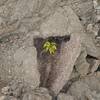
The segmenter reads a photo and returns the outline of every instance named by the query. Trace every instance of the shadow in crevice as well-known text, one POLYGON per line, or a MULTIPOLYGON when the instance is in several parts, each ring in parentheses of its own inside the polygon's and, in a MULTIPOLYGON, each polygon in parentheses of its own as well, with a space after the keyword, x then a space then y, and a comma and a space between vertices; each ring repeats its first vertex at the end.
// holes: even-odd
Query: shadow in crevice
POLYGON ((56 59, 60 52, 61 48, 61 44, 64 42, 66 42, 70 40, 70 35, 66 35, 64 36, 57 36, 53 37, 53 36, 46 38, 45 39, 41 37, 39 38, 35 38, 34 41, 34 46, 36 47, 37 53, 38 68, 41 76, 40 79, 40 86, 42 87, 46 87, 46 83, 47 83, 50 72, 54 69, 53 66, 54 68, 57 62, 57 59, 56 59), (54 55, 50 55, 48 52, 44 52, 43 46, 46 41, 53 42, 55 42, 57 45, 57 50, 55 54, 54 55))

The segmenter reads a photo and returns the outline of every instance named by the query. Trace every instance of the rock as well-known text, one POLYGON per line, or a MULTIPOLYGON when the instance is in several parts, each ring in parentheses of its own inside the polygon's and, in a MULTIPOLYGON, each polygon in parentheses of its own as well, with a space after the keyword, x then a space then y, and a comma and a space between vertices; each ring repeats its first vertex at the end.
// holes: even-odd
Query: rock
MULTIPOLYGON (((92 14, 94 11, 92 2, 94 1, 90 0, 67 0, 67 4, 65 4, 69 6, 59 6, 59 5, 61 1, 59 0, 29 0, 27 3, 27 0, 0 0, 0 71, 0 81, 7 83, 13 80, 15 81, 17 79, 21 81, 22 81, 32 87, 33 87, 33 89, 39 86, 40 81, 40 77, 37 66, 38 66, 37 59, 37 52, 34 46, 33 45, 33 41, 34 35, 30 36, 30 33, 34 34, 34 31, 39 31, 38 37, 39 36, 43 38, 46 38, 50 36, 60 36, 71 35, 71 40, 67 43, 62 43, 61 49, 61 53, 59 54, 58 59, 57 65, 55 65, 53 70, 51 72, 49 77, 48 84, 49 89, 53 90, 55 94, 58 94, 64 85, 69 80, 72 73, 73 68, 77 58, 80 55, 78 61, 82 58, 80 62, 83 61, 83 63, 77 67, 78 71, 82 74, 87 73, 88 68, 88 64, 85 59, 86 55, 90 55, 97 58, 100 54, 97 50, 94 43, 90 36, 84 34, 84 30, 81 24, 80 20, 82 21, 85 26, 86 24, 91 22, 92 14), (81 53, 81 46, 85 45, 86 50, 84 55, 80 54, 81 53), (62 59, 64 59, 64 63, 62 63, 62 59)), ((12 85, 12 89, 16 91, 13 93, 16 97, 20 95, 20 91, 22 90, 18 89, 23 87, 20 87, 16 89, 15 88, 17 87, 12 85)), ((36 98, 37 100, 38 96, 33 94, 34 93, 30 93, 25 95, 24 99, 29 98, 31 97, 32 99, 36 98)), ((92 73, 96 70, 97 62, 95 62, 94 66, 91 70, 92 73)), ((44 100, 50 97, 47 96, 47 98, 43 95, 39 97, 40 100, 42 99, 44 100)))
POLYGON ((27 3, 27 0, 20 0, 22 1, 18 0, 14 10, 14 13, 12 17, 10 17, 14 20, 15 19, 19 19, 19 20, 23 18, 23 17, 27 17, 32 16, 32 12, 35 12, 32 10, 35 10, 37 8, 38 4, 39 3, 35 0, 29 0, 27 3))
POLYGON ((24 94, 22 100, 52 100, 51 96, 49 94, 48 90, 44 88, 39 88, 41 89, 37 89, 30 93, 28 93, 24 94))
POLYGON ((1 95, 0 100, 19 100, 17 98, 10 96, 2 96, 1 95))
POLYGON ((18 99, 12 96, 5 96, 5 99, 3 100, 18 100, 18 99))
MULTIPOLYGON (((95 58, 91 57, 87 57, 89 56, 87 55, 91 53, 87 53, 85 48, 83 47, 79 57, 78 58, 75 64, 75 69, 78 74, 83 76, 89 74, 90 73, 94 73, 97 69, 100 63, 100 61, 95 58)), ((98 54, 99 55, 99 51, 98 54)), ((92 52, 91 54, 93 54, 92 52)), ((98 56, 98 57, 99 57, 100 56, 98 56)))
POLYGON ((70 41, 68 43, 64 43, 62 44, 60 53, 57 59, 57 64, 55 64, 55 65, 52 70, 52 71, 49 76, 47 85, 50 90, 54 92, 54 94, 58 94, 63 87, 68 81, 73 70, 73 69, 75 62, 77 59, 81 51, 81 48, 80 39, 79 35, 75 34, 74 33, 71 37, 70 41))
MULTIPOLYGON (((40 81, 39 78, 40 77, 37 66, 37 53, 35 47, 33 47, 33 40, 32 42, 33 38, 31 36, 27 36, 27 39, 25 39, 26 38, 22 36, 21 41, 18 36, 18 39, 12 40, 14 42, 9 42, 9 38, 7 43, 3 43, 7 46, 5 47, 6 46, 2 47, 4 48, 0 47, 0 68, 2 71, 1 70, 0 75, 2 82, 5 81, 7 83, 12 80, 17 78, 34 87, 37 87, 38 86, 40 81), (24 39, 24 42, 22 42, 23 40, 24 39), (10 45, 7 45, 8 44, 10 45)), ((14 36, 15 38, 15 35, 14 36)))
POLYGON ((62 36, 70 34, 74 34, 79 33, 80 36, 81 34, 82 42, 86 47, 87 54, 89 54, 90 55, 98 58, 99 52, 96 47, 95 44, 94 44, 91 36, 87 36, 89 35, 87 33, 86 35, 81 24, 78 18, 71 8, 67 6, 62 7, 64 8, 59 7, 52 16, 48 17, 48 19, 44 22, 41 24, 40 28, 40 32, 41 36, 47 38, 45 37, 54 36, 62 36), (69 23, 70 21, 70 25, 69 23))
POLYGON ((78 74, 83 75, 81 76, 87 75, 88 72, 89 74, 89 68, 90 66, 88 62, 86 61, 87 53, 85 49, 86 48, 83 48, 80 54, 80 55, 77 60, 75 65, 76 71, 78 74))
POLYGON ((89 68, 89 72, 92 73, 93 73, 97 70, 100 63, 100 61, 99 60, 91 59, 93 58, 89 59, 88 60, 90 64, 89 68))
POLYGON ((57 100, 74 100, 73 96, 68 95, 63 93, 60 93, 57 98, 57 100))
POLYGON ((99 96, 100 86, 99 85, 100 81, 98 77, 97 79, 97 75, 92 74, 92 75, 82 78, 78 81, 74 83, 73 83, 68 92, 70 94, 75 97, 75 100, 81 100, 79 99, 83 100, 87 100, 85 99, 92 100, 99 100, 100 98, 100 94, 99 96))
POLYGON ((3 90, 1 90, 4 95, 7 95, 10 88, 11 87, 7 86, 3 88, 1 89, 3 90))
POLYGON ((93 39, 91 35, 87 34, 88 35, 84 34, 84 38, 85 37, 83 41, 84 45, 86 46, 86 50, 87 54, 96 58, 99 59, 100 53, 99 54, 99 49, 96 47, 93 39))
POLYGON ((92 7, 94 7, 93 2, 93 0, 68 0, 66 4, 70 6, 76 13, 83 24, 86 25, 91 22, 91 20, 93 17, 94 8, 92 7))
POLYGON ((28 0, 8 0, 10 1, 6 0, 1 0, 0 3, 1 3, 0 5, 4 5, 2 6, 0 6, 0 19, 3 19, 1 20, 0 21, 0 35, 6 35, 12 33, 13 35, 13 32, 18 32, 16 33, 22 32, 27 34, 29 32, 33 30, 38 30, 41 23, 41 22, 45 20, 45 18, 54 12, 56 7, 57 7, 60 1, 61 0, 57 0, 49 1, 51 0, 44 1, 46 0, 29 0, 29 2, 26 1, 28 0))
POLYGON ((0 6, 3 5, 4 5, 4 3, 8 0, 1 0, 0 2, 0 6))
POLYGON ((94 8, 97 7, 98 3, 97 1, 99 0, 93 0, 94 8))
POLYGON ((1 100, 5 100, 5 96, 1 96, 0 99, 1 100))
POLYGON ((18 98, 22 95, 23 91, 24 91, 25 85, 24 83, 18 80, 16 82, 15 80, 11 82, 7 85, 9 86, 4 87, 2 90, 2 94, 6 96, 12 96, 18 98))
POLYGON ((74 83, 73 84, 70 88, 69 91, 69 93, 71 93, 73 97, 74 95, 77 99, 78 100, 81 98, 81 99, 84 98, 84 100, 85 100, 85 93, 89 91, 90 91, 89 88, 89 86, 85 84, 80 81, 74 83))
POLYGON ((73 94, 71 95, 75 97, 75 100, 81 100, 79 99, 83 100, 86 100, 88 97, 89 100, 93 99, 91 100, 95 100, 93 96, 92 97, 92 92, 87 84, 83 83, 85 82, 77 81, 79 82, 74 83, 71 88, 70 87, 69 93, 73 94))
POLYGON ((93 74, 91 75, 90 76, 83 79, 82 78, 82 82, 83 82, 89 86, 92 91, 96 91, 99 92, 100 90, 100 83, 99 85, 100 81, 97 77, 97 76, 93 74), (90 83, 91 83, 91 84, 90 85, 90 83))
POLYGON ((6 94, 3 96, 2 96, 0 100, 20 100, 18 99, 23 100, 50 100, 53 98, 49 95, 49 91, 45 88, 39 88, 33 89, 30 87, 26 86, 26 87, 22 84, 23 87, 20 87, 20 84, 15 82, 14 84, 9 84, 12 85, 8 87, 10 87, 8 91, 8 94, 6 94), (19 89, 22 91, 17 90, 19 89), (15 93, 16 91, 17 95, 15 93))
POLYGON ((36 56, 37 58, 37 53, 34 47, 29 47, 31 48, 25 48, 27 49, 22 48, 18 49, 15 53, 14 56, 14 60, 17 66, 16 65, 16 69, 14 69, 15 76, 16 75, 18 75, 21 79, 21 76, 24 80, 26 82, 33 86, 37 87, 39 84, 39 73, 37 67, 37 60, 36 56))
POLYGON ((40 31, 41 37, 46 38, 50 36, 62 36, 70 34, 71 35, 73 39, 68 43, 64 44, 61 48, 61 53, 57 62, 59 62, 55 67, 53 71, 49 77, 49 79, 47 85, 52 90, 56 93, 57 93, 61 90, 63 86, 69 78, 69 77, 72 72, 74 64, 76 60, 80 53, 81 49, 80 45, 81 45, 83 37, 82 38, 82 34, 84 34, 83 28, 78 18, 71 8, 67 6, 63 6, 65 7, 60 7, 50 16, 49 16, 47 20, 42 23, 40 27, 40 31), (68 59, 69 65, 67 64, 64 65, 61 63, 63 58, 65 58, 66 62, 67 60, 68 59), (70 61, 68 58, 69 58, 67 54, 67 51, 69 52, 70 51, 70 53, 68 53, 71 56, 69 57, 74 56, 72 57, 73 59, 70 58, 70 61), (61 70, 60 66, 67 66, 67 65, 69 66, 67 70, 67 68, 62 68, 61 70), (57 77, 57 79, 52 79, 52 77, 57 77), (60 76, 60 72, 61 72, 64 71, 61 75, 60 76), (72 49, 73 48, 76 50, 71 51, 72 49), (61 84, 59 86, 59 82, 60 80, 61 84), (61 81, 62 77, 63 79, 61 83, 61 81), (73 43, 76 42, 76 44, 73 43), (57 74, 58 72, 59 74, 59 75, 57 74), (66 75, 63 74, 67 73, 66 74, 66 75), (52 82, 55 81, 54 83, 52 82), (70 21, 70 25, 69 23, 70 21), (68 44, 68 48, 67 46, 68 44), (74 47, 75 45, 75 49, 74 47), (76 49, 77 47, 77 51, 76 49), (73 55, 72 53, 73 51, 73 55), (64 78, 65 77, 67 78, 64 78))
POLYGON ((40 29, 41 36, 45 37, 54 36, 61 36, 68 35, 76 33, 80 33, 80 34, 84 33, 83 30, 83 28, 79 20, 78 19, 78 18, 71 8, 67 6, 63 6, 65 7, 60 7, 56 10, 54 14, 49 17, 48 18, 46 21, 41 24, 40 29))

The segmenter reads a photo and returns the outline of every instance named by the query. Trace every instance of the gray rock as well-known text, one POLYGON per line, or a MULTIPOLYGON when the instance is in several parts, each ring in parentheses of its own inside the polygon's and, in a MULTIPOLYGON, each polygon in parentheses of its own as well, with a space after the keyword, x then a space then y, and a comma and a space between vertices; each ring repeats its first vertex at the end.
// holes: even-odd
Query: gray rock
POLYGON ((24 88, 26 88, 24 83, 18 80, 17 81, 13 80, 13 81, 9 83, 6 87, 2 88, 2 94, 6 96, 10 96, 18 98, 21 97, 22 94, 24 90, 24 88))
POLYGON ((81 51, 81 48, 80 39, 79 35, 75 34, 74 33, 71 37, 71 39, 68 43, 64 43, 62 44, 60 54, 59 54, 57 59, 57 63, 54 67, 51 73, 50 72, 48 83, 47 83, 50 90, 54 92, 56 94, 58 94, 63 87, 67 82, 68 81, 73 70, 73 69, 75 62, 77 59, 81 51))
POLYGON ((73 84, 69 90, 69 93, 72 93, 70 94, 76 98, 76 100, 78 100, 80 99, 85 100, 85 94, 85 93, 90 92, 89 86, 88 85, 83 83, 84 82, 79 81, 74 83, 73 84), (82 99, 83 97, 84 99, 82 99))
POLYGON ((75 65, 76 71, 78 74, 83 75, 81 76, 87 75, 88 72, 89 74, 89 70, 90 66, 86 59, 87 53, 85 49, 86 48, 83 48, 77 60, 75 65))
POLYGON ((18 1, 13 12, 14 12, 13 16, 11 17, 13 21, 15 19, 19 19, 19 20, 23 18, 24 17, 28 17, 32 16, 33 9, 34 11, 36 9, 38 5, 38 1, 34 0, 29 0, 27 3, 27 0, 20 0, 22 1, 18 0, 18 1))
POLYGON ((78 81, 74 83, 73 83, 68 92, 70 94, 75 97, 75 100, 81 100, 79 99, 84 100, 88 100, 86 99, 91 100, 99 100, 100 98, 100 94, 99 96, 100 86, 99 85, 100 81, 98 77, 97 79, 97 75, 92 74, 92 75, 86 77, 86 76, 82 78, 78 81))
POLYGON ((67 6, 68 4, 76 13, 80 19, 83 24, 86 25, 91 22, 93 21, 91 20, 93 17, 94 9, 93 0, 68 0, 67 2, 67 6))
POLYGON ((100 63, 100 61, 99 60, 89 59, 88 59, 90 64, 89 68, 89 72, 92 73, 93 73, 97 70, 100 63))
POLYGON ((59 7, 52 16, 48 17, 48 19, 44 22, 41 24, 40 28, 40 32, 41 36, 45 37, 54 36, 62 36, 70 34, 74 34, 79 33, 80 36, 81 34, 82 42, 85 45, 87 54, 92 55, 90 56, 98 57, 99 53, 99 52, 96 47, 95 44, 94 44, 91 36, 87 36, 89 35, 87 33, 86 35, 81 24, 78 18, 71 8, 67 6, 62 7, 64 8, 59 7))
POLYGON ((26 40, 25 37, 23 39, 23 35, 20 41, 19 39, 11 40, 14 42, 10 42, 8 41, 7 43, 3 43, 7 46, 5 48, 4 44, 3 47, 0 47, 1 48, 0 51, 1 56, 0 57, 0 68, 2 71, 1 70, 0 75, 1 79, 0 79, 2 82, 5 81, 7 83, 13 79, 16 79, 17 78, 27 83, 28 84, 32 85, 33 87, 37 87, 39 84, 39 80, 40 82, 39 77, 40 77, 37 67, 37 53, 35 47, 33 47, 33 37, 32 39, 33 35, 30 39, 29 37, 31 36, 26 37, 28 38, 26 40), (23 40, 24 39, 24 42, 22 42, 23 40), (8 46, 6 45, 9 44, 8 46))
MULTIPOLYGON (((33 38, 35 37, 30 38, 27 36, 32 30, 34 35, 34 30, 39 31, 39 36, 45 38, 51 36, 62 36, 66 35, 71 34, 71 41, 67 43, 62 43, 61 53, 56 66, 49 78, 51 79, 48 83, 50 87, 50 89, 54 91, 56 94, 61 90, 63 86, 70 78, 71 72, 72 74, 73 67, 81 51, 81 46, 80 48, 81 43, 85 45, 86 49, 86 54, 82 56, 82 60, 84 63, 79 69, 80 73, 83 73, 82 69, 83 71, 84 69, 84 73, 87 73, 88 65, 85 58, 87 54, 98 58, 99 54, 90 36, 88 36, 84 34, 84 30, 79 19, 82 20, 83 24, 85 24, 89 23, 92 16, 91 16, 94 10, 93 9, 93 4, 92 0, 68 0, 67 4, 71 7, 66 6, 58 7, 60 0, 29 0, 27 3, 27 0, 0 0, 0 71, 0 81, 4 82, 5 81, 7 83, 16 77, 20 80, 21 80, 28 84, 34 88, 38 86, 39 84, 39 80, 40 76, 37 67, 37 53, 35 48, 33 45, 33 38), (8 34, 14 34, 11 39, 8 35, 8 34), (18 37, 15 33, 20 34, 18 37), (64 59, 64 63, 62 63, 62 59, 64 59), (6 36, 6 38, 4 37, 2 36, 6 36), (68 54, 66 53, 68 50, 68 54), (19 38, 20 35, 20 40, 19 38), (71 49, 74 48, 73 50, 71 49), (54 79, 51 78, 53 77, 54 79)), ((92 71, 94 70, 93 68, 92 71)), ((33 95, 32 98, 34 97, 33 95)))
POLYGON ((17 98, 10 96, 2 96, 1 95, 0 100, 19 100, 17 98))
POLYGON ((74 100, 74 97, 63 93, 60 93, 57 98, 57 100, 74 100))
POLYGON ((37 89, 33 91, 30 93, 28 93, 24 94, 22 100, 52 100, 52 98, 49 94, 48 90, 44 88, 39 88, 41 89, 37 89))
POLYGON ((5 96, 0 96, 0 100, 5 100, 5 96))
POLYGON ((9 86, 5 86, 7 87, 2 88, 2 92, 5 96, 6 95, 8 94, 8 90, 11 88, 9 86))
POLYGON ((92 91, 97 91, 98 94, 100 90, 100 83, 99 85, 100 81, 97 77, 98 76, 93 74, 91 75, 90 76, 83 79, 81 81, 88 85, 92 91))
POLYGON ((1 0, 0 2, 0 6, 4 4, 7 0, 1 0))
POLYGON ((46 21, 41 24, 40 29, 41 36, 45 37, 54 36, 62 36, 66 35, 79 33, 80 34, 84 33, 83 30, 83 28, 78 18, 71 8, 67 6, 63 6, 65 7, 60 7, 56 10, 54 14, 49 17, 48 18, 46 21))
POLYGON ((19 100, 17 98, 10 96, 5 96, 5 99, 3 100, 19 100))
POLYGON ((88 35, 85 34, 84 38, 85 37, 83 41, 83 42, 86 47, 87 54, 97 58, 99 58, 100 56, 99 50, 96 46, 92 37, 92 35, 86 34, 88 35))
MULTIPOLYGON (((85 50, 86 50, 82 57, 79 57, 80 61, 81 61, 85 62, 80 65, 82 65, 80 69, 80 66, 78 67, 81 74, 86 74, 88 73, 89 65, 86 60, 85 57, 86 59, 87 54, 89 54, 90 55, 98 58, 99 52, 98 52, 96 47, 94 43, 93 42, 92 37, 90 37, 86 34, 84 33, 83 28, 79 20, 76 15, 71 8, 70 8, 66 6, 62 7, 59 7, 59 9, 57 9, 53 15, 48 18, 45 22, 41 24, 40 30, 41 36, 45 37, 54 36, 62 36, 66 35, 71 34, 75 36, 76 33, 77 35, 77 39, 79 34, 80 41, 81 40, 79 44, 81 45, 82 42, 83 45, 81 46, 85 46, 85 50), (85 69, 84 67, 85 65, 85 69), (65 22, 67 23, 64 23, 65 22)), ((54 83, 56 84, 55 85, 52 83, 52 78, 49 79, 51 80, 47 83, 50 84, 48 85, 53 84, 53 85, 51 85, 52 89, 51 90, 56 91, 55 93, 60 90, 56 90, 57 88, 61 89, 62 87, 65 83, 66 82, 62 83, 64 82, 61 83, 63 84, 61 87, 55 83, 58 83, 60 83, 61 82, 60 80, 62 80, 62 78, 60 79, 60 75, 56 75, 59 77, 58 79, 53 79, 56 80, 54 83), (60 81, 60 82, 58 82, 58 81, 60 81), (54 90, 53 89, 54 87, 54 90)), ((62 56, 62 60, 63 59, 66 53, 64 51, 64 56, 62 56)), ((58 70, 62 71, 61 70, 60 68, 57 68, 57 72, 58 70)), ((51 72, 55 74, 57 74, 55 70, 54 72, 51 72)), ((75 37, 74 36, 73 41, 75 40, 76 41, 75 37)), ((68 73, 68 70, 65 72, 62 73, 68 73)), ((51 76, 49 77, 51 77, 54 75, 52 73, 51 76)), ((70 51, 71 53, 72 54, 71 50, 68 51, 68 52, 70 51)), ((72 73, 69 70, 70 74, 72 73)), ((76 44, 75 44, 73 45, 78 45, 76 44)), ((63 47, 62 47, 60 48, 65 48, 63 47)), ((77 52, 75 51, 74 51, 72 52, 77 52)), ((67 58, 68 57, 64 58, 67 59, 67 58)), ((71 68, 73 69, 74 68, 70 67, 71 68)), ((62 74, 61 76, 63 77, 62 74)), ((66 45, 68 45, 67 43, 66 45)), ((58 62, 60 62, 59 60, 58 62)), ((71 62, 70 60, 69 62, 71 62)), ((57 67, 56 65, 55 67, 57 67)), ((58 73, 60 74, 60 72, 58 73)), ((73 65, 74 67, 74 64, 73 65)))
POLYGON ((37 88, 34 90, 31 89, 33 88, 24 87, 25 91, 21 91, 20 95, 16 97, 14 94, 15 91, 17 91, 15 90, 19 88, 20 89, 22 88, 18 86, 20 85, 18 84, 12 84, 15 85, 10 87, 11 91, 9 90, 8 92, 10 93, 3 95, 5 96, 1 96, 0 99, 1 100, 52 100, 52 98, 49 94, 49 91, 45 88, 37 88), (14 87, 17 86, 16 87, 16 88, 14 87), (12 89, 14 88, 16 89, 12 89), (13 96, 10 96, 11 95, 13 96))
POLYGON ((37 67, 37 53, 34 47, 30 47, 26 48, 20 48, 15 52, 14 56, 14 60, 16 64, 15 66, 14 73, 16 75, 20 77, 21 79, 21 76, 23 80, 33 86, 37 87, 39 84, 39 73, 37 67))

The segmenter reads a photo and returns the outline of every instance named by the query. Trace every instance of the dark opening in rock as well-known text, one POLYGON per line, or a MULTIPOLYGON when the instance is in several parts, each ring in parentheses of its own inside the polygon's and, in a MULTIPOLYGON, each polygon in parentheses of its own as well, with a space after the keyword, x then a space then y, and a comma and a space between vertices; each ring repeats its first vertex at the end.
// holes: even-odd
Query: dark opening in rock
POLYGON ((82 21, 82 19, 83 18, 79 17, 79 20, 82 21))
POLYGON ((97 36, 94 38, 99 39, 100 39, 100 30, 99 28, 97 36))
POLYGON ((90 55, 87 55, 86 59, 88 60, 89 59, 94 59, 98 60, 99 59, 90 55))
POLYGON ((38 67, 41 75, 40 80, 41 81, 40 86, 45 87, 46 85, 46 83, 48 79, 49 74, 52 69, 51 68, 56 65, 57 59, 56 60, 57 56, 59 56, 61 45, 63 42, 66 42, 70 40, 70 35, 66 35, 64 36, 57 36, 53 37, 53 36, 46 38, 45 39, 41 37, 39 38, 35 38, 34 41, 34 46, 35 46, 37 51, 37 55, 38 67), (57 50, 55 54, 54 55, 50 55, 48 52, 44 52, 43 45, 46 41, 55 42, 57 45, 57 50))
MULTIPOLYGON (((90 64, 90 67, 91 69, 94 65, 95 67, 96 61, 99 59, 90 55, 87 55, 86 59, 89 64, 90 64)), ((100 71, 100 68, 99 67, 100 65, 97 65, 96 65, 98 69, 97 68, 96 72, 99 71, 100 71)))
POLYGON ((98 35, 100 38, 100 30, 99 28, 98 35))
POLYGON ((100 65, 99 65, 97 70, 94 72, 96 72, 100 71, 100 65))

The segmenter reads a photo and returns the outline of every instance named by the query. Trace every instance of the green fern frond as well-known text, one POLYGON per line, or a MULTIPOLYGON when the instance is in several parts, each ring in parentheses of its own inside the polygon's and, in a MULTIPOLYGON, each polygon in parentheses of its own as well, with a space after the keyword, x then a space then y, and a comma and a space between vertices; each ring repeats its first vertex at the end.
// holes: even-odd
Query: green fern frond
POLYGON ((54 42, 52 42, 46 41, 43 46, 43 49, 47 52, 48 52, 52 55, 56 52, 57 48, 57 44, 54 42))

